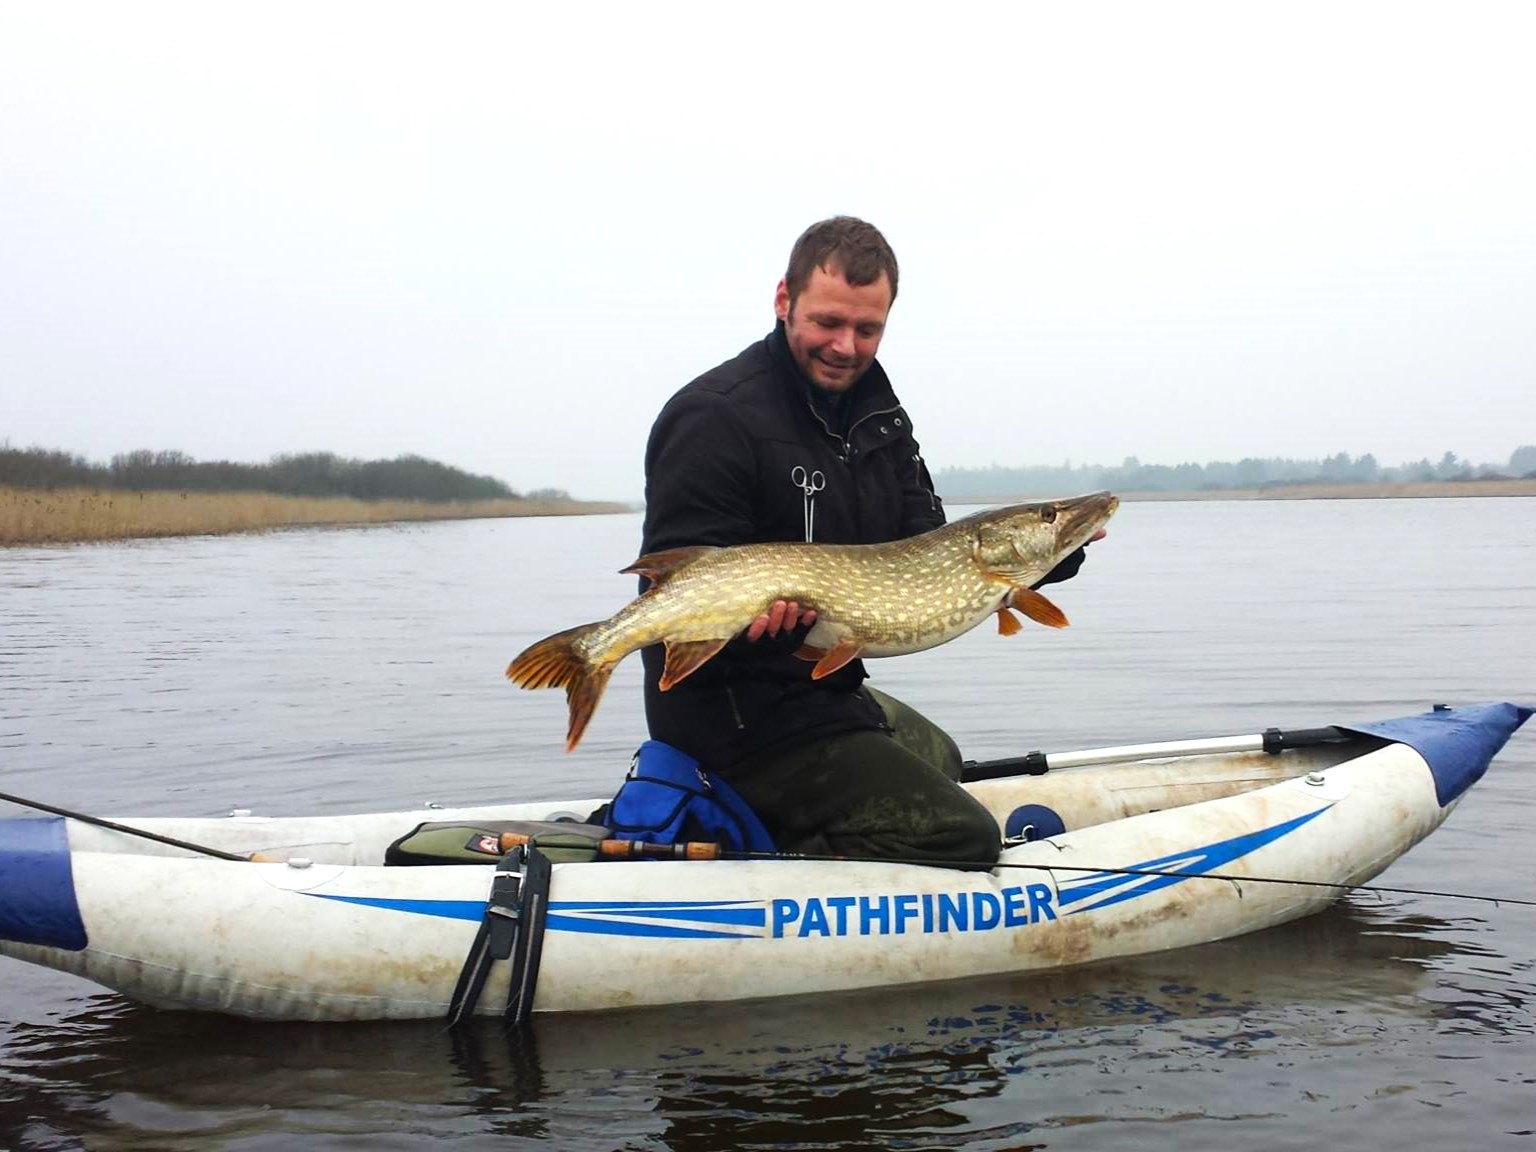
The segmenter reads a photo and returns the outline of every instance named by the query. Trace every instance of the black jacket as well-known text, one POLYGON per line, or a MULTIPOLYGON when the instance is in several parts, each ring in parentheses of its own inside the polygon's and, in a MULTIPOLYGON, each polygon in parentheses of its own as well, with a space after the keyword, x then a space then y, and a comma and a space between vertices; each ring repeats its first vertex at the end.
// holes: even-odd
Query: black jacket
MULTIPOLYGON (((846 395, 844 411, 824 415, 790 355, 781 323, 769 337, 683 387, 664 407, 651 431, 646 453, 646 508, 642 554, 689 545, 728 545, 806 539, 807 500, 801 481, 825 481, 813 498, 813 540, 823 543, 880 543, 942 526, 945 517, 905 412, 877 361, 846 395)), ((782 635, 778 641, 735 642, 665 694, 657 688, 664 657, 660 645, 644 650, 645 700, 650 735, 685 750, 712 768, 725 768, 762 749, 811 734, 884 727, 883 713, 859 686, 867 675, 860 660, 819 681, 810 680, 811 664, 791 655, 800 639, 782 635)))

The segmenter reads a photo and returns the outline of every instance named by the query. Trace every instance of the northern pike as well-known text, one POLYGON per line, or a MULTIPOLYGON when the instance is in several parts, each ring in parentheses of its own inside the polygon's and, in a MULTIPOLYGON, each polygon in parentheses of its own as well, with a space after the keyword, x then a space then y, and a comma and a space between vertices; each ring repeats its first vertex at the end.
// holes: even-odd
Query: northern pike
POLYGON ((1052 628, 1067 626, 1067 617, 1033 586, 1069 554, 1092 538, 1117 510, 1118 497, 1100 492, 1072 498, 1012 505, 977 513, 917 536, 879 544, 847 545, 793 542, 684 547, 643 556, 621 572, 648 577, 651 586, 610 618, 556 633, 528 647, 511 662, 505 675, 524 689, 565 687, 569 711, 567 751, 576 748, 616 665, 633 651, 657 643, 665 644, 665 665, 658 687, 667 691, 707 662, 777 600, 792 601, 818 614, 796 656, 815 661, 812 679, 825 677, 856 658, 894 656, 934 647, 963 634, 995 613, 1001 634, 1014 635, 1021 627, 1011 608, 1052 628))

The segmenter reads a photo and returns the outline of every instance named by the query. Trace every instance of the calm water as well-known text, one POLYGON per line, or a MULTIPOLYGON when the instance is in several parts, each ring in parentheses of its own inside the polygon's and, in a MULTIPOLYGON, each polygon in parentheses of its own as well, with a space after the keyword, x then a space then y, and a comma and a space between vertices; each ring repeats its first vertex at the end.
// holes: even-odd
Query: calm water
MULTIPOLYGON (((1536 1147, 1536 910, 1436 898, 1354 896, 1329 913, 1257 937, 1070 973, 737 1007, 538 1021, 531 1041, 512 1044, 491 1024, 463 1038, 423 1025, 265 1025, 143 1008, 74 979, 0 958, 0 1148, 290 1149, 495 1148, 685 1150, 755 1148, 1210 1148, 1536 1147)), ((642 733, 637 659, 622 664, 580 750, 562 756, 563 694, 518 692, 500 674, 511 654, 548 631, 607 615, 629 597, 639 517, 462 523, 0 552, 0 790, 106 815, 341 812, 516 798, 586 796, 612 789, 642 733)), ((935 651, 871 664, 876 681, 947 725, 971 757, 1375 718, 1494 698, 1536 704, 1536 500, 1127 504, 1077 580, 1052 592, 1075 626, 1003 639, 985 627, 935 651)), ((1445 827, 1387 872, 1383 884, 1531 897, 1536 806, 1536 730, 1519 734, 1445 827)))

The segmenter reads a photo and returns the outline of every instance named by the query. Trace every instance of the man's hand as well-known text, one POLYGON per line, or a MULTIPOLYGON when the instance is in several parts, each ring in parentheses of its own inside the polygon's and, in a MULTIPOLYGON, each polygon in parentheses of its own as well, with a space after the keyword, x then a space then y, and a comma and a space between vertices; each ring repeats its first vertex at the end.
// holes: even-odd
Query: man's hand
POLYGON ((815 623, 816 613, 813 608, 802 612, 797 602, 776 600, 767 612, 755 618, 746 631, 747 640, 755 642, 766 635, 769 639, 776 639, 784 629, 790 631, 801 625, 808 627, 815 623))
POLYGON ((1077 574, 1085 558, 1087 545, 1104 538, 1108 534, 1104 528, 1099 528, 1085 544, 1063 558, 1056 567, 1032 587, 1037 588, 1043 585, 1060 582, 1071 578, 1077 574))

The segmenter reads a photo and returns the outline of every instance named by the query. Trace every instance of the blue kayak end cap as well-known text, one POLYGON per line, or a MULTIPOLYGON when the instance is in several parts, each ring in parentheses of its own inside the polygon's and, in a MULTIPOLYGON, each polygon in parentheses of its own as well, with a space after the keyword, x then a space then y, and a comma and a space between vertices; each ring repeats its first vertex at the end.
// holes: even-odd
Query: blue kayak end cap
POLYGON ((1337 724, 1338 728, 1379 737, 1410 746, 1426 760, 1433 776, 1439 804, 1444 807, 1454 801, 1482 777, 1492 759, 1533 712, 1533 708, 1507 703, 1487 703, 1453 708, 1438 706, 1432 711, 1411 717, 1359 724, 1337 724))
POLYGON ((86 948, 87 940, 75 893, 65 820, 61 817, 0 819, 0 939, 77 951, 86 948))

